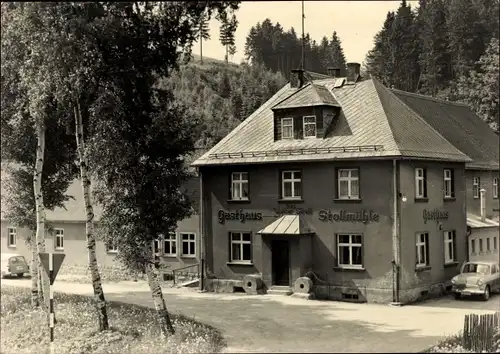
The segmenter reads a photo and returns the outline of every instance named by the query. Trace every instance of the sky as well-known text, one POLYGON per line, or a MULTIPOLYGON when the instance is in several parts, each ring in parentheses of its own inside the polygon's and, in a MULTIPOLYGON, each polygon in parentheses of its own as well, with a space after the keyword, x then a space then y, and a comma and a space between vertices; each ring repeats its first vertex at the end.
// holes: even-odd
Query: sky
MULTIPOLYGON (((367 53, 373 46, 373 38, 382 27, 388 11, 396 11, 401 1, 395 1, 305 1, 304 5, 305 13, 305 33, 309 32, 312 38, 319 42, 324 35, 330 38, 335 30, 342 43, 347 62, 363 62, 367 53)), ((279 22, 286 31, 292 27, 301 35, 301 1, 243 1, 236 15, 239 22, 235 37, 236 41, 237 52, 231 60, 236 63, 240 63, 244 58, 244 49, 246 38, 252 26, 268 18, 274 23, 279 22)), ((219 23, 213 19, 210 23, 210 31, 211 39, 203 42, 203 56, 224 60, 225 48, 219 43, 219 23)), ((192 49, 194 54, 200 54, 199 44, 195 43, 192 49)), ((419 1, 407 1, 414 9, 419 1)))

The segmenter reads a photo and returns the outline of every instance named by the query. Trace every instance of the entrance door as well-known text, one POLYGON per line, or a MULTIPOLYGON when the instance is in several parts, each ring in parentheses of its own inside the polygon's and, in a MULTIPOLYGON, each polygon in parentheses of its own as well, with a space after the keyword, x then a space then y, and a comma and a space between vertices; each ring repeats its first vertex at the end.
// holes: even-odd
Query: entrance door
POLYGON ((290 259, 289 258, 289 242, 285 240, 273 240, 271 249, 272 253, 272 283, 275 285, 290 285, 289 274, 290 259))

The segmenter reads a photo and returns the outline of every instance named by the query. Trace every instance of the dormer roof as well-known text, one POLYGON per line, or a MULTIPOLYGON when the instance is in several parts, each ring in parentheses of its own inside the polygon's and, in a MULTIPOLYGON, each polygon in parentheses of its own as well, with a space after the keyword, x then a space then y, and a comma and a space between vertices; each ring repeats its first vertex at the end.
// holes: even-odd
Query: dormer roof
POLYGON ((272 107, 272 110, 285 109, 290 109, 303 107, 324 106, 330 106, 341 107, 330 91, 325 87, 321 85, 312 83, 307 84, 290 95, 276 105, 272 107))
MULTIPOLYGON (((195 166, 312 161, 326 161, 347 159, 399 158, 422 159, 469 163, 474 161, 457 145, 450 141, 444 133, 438 130, 394 92, 373 78, 355 82, 349 85, 345 84, 345 79, 330 77, 316 80, 300 89, 286 85, 210 150, 194 162, 195 166), (275 140, 274 131, 274 110, 282 108, 304 107, 326 103, 340 106, 342 116, 351 133, 342 135, 332 134, 320 138, 275 140)), ((477 115, 472 113, 467 119, 481 121, 477 115)), ((453 118, 463 120, 462 115, 453 118)), ((451 119, 446 116, 442 119, 451 119)))

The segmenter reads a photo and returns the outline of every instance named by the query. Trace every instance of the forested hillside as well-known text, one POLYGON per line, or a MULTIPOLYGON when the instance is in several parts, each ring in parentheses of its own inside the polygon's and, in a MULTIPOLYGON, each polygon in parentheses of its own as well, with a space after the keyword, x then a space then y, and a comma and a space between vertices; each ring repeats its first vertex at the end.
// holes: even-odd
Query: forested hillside
POLYGON ((261 65, 229 64, 204 58, 204 64, 194 60, 186 65, 182 65, 179 70, 174 72, 163 84, 172 88, 179 101, 187 106, 191 117, 200 121, 197 146, 201 148, 210 148, 226 135, 286 84, 285 78, 279 73, 275 73, 261 65))
MULTIPOLYGON (((258 23, 252 27, 246 39, 245 50, 245 56, 248 61, 252 63, 259 63, 276 72, 281 72, 283 76, 288 78, 291 70, 299 67, 301 63, 302 44, 301 35, 298 35, 293 27, 286 32, 279 23, 273 24, 269 19, 265 19, 262 23, 258 23)), ((307 70, 325 74, 327 74, 327 67, 336 67, 341 69, 341 75, 345 75, 346 65, 346 60, 340 39, 334 30, 330 38, 324 36, 319 43, 312 39, 309 34, 305 34, 305 62, 304 66, 307 70)))
POLYGON ((397 11, 388 13, 382 28, 374 39, 374 47, 367 55, 366 66, 369 73, 382 81, 385 85, 406 91, 420 93, 450 100, 466 102, 487 122, 498 131, 499 113, 499 95, 498 91, 499 73, 499 16, 499 0, 420 0, 419 5, 415 10, 403 0, 397 11))

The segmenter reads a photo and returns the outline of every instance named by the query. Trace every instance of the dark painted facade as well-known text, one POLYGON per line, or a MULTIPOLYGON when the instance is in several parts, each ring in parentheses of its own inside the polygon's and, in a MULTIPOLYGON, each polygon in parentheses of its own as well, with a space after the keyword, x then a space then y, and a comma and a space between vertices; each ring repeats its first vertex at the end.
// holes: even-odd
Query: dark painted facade
MULTIPOLYGON (((289 268, 287 285, 291 286, 296 279, 311 271, 321 280, 333 287, 355 289, 360 293, 360 297, 370 301, 391 301, 393 285, 393 231, 394 213, 393 162, 389 160, 359 161, 274 164, 202 168, 206 251, 207 271, 211 278, 241 280, 248 274, 261 274, 267 289, 277 284, 276 271, 273 267, 273 240, 285 240, 289 246, 289 268), (282 215, 302 213, 304 219, 316 232, 312 235, 262 235, 258 232, 282 215), (342 200, 338 198, 338 170, 354 168, 359 170, 359 200, 342 200), (339 260, 340 235, 360 235, 361 251, 361 265, 343 266, 339 260), (302 200, 283 201, 281 193, 281 172, 286 170, 298 170, 302 172, 302 200), (236 262, 231 259, 231 233, 248 233, 252 236, 250 258, 244 262, 236 262), (244 201, 232 201, 230 191, 230 179, 233 172, 247 172, 249 182, 249 199, 244 201), (236 213, 256 216, 243 222, 236 213), (220 213, 234 213, 234 217, 218 218, 220 213)), ((411 293, 421 292, 421 288, 450 279, 456 272, 457 263, 466 260, 466 224, 464 164, 405 161, 398 161, 397 174, 398 190, 406 199, 405 203, 398 197, 399 209, 397 215, 400 227, 402 264, 400 289, 402 294, 412 298, 411 293), (426 232, 429 263, 425 268, 415 269, 417 232, 426 232), (427 169, 427 200, 415 200, 415 166, 427 169), (443 231, 455 231, 455 263, 445 265, 443 231), (456 198, 444 200, 442 189, 444 167, 454 170, 454 189, 456 198), (424 220, 423 215, 425 210, 429 219, 436 210, 440 211, 441 220, 424 220)))

